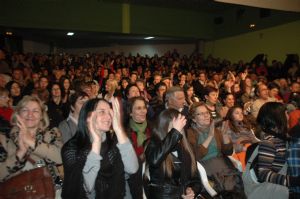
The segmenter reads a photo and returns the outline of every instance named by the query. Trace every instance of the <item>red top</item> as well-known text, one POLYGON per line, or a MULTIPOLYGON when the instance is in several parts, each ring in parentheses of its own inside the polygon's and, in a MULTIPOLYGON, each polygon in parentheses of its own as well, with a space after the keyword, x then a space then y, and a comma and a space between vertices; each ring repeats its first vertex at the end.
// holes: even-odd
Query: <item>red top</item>
POLYGON ((4 107, 0 107, 0 117, 2 117, 6 120, 10 122, 11 117, 13 113, 13 109, 12 108, 4 107))
MULTIPOLYGON (((137 155, 138 156, 139 156, 144 153, 144 148, 142 144, 142 146, 138 146, 137 139, 137 135, 135 131, 133 131, 131 132, 131 136, 130 138, 132 142, 134 148, 137 155)), ((148 128, 147 127, 145 131, 146 137, 146 139, 150 138, 150 129, 148 128)))
POLYGON ((293 128, 295 125, 299 123, 300 115, 300 110, 297 109, 297 110, 292 111, 289 115, 289 128, 293 128))

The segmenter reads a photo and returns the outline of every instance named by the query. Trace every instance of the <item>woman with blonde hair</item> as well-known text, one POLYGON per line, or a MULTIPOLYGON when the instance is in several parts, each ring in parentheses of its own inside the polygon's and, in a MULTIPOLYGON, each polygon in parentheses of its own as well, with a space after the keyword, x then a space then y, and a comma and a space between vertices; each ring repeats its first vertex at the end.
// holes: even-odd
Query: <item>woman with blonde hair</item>
POLYGON ((106 94, 102 97, 109 102, 111 102, 112 98, 114 98, 116 95, 116 90, 118 87, 118 82, 116 80, 108 79, 106 82, 105 88, 106 94))
POLYGON ((44 166, 50 164, 61 164, 62 162, 60 152, 62 145, 60 139, 61 135, 57 128, 48 129, 49 123, 49 119, 44 105, 38 97, 30 96, 25 96, 18 104, 16 107, 12 117, 12 128, 9 137, 0 134, 0 158, 0 181, 4 181, 14 176, 23 172, 23 169, 32 169, 36 167, 44 166))

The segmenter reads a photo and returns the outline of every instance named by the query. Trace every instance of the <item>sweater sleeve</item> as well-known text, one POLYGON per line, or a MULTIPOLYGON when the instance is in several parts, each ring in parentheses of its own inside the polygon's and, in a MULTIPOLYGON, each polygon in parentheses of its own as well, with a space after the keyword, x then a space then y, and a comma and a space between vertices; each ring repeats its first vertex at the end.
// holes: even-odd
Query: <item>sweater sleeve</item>
POLYGON ((59 125, 59 127, 58 127, 62 135, 62 139, 63 143, 65 143, 70 139, 71 139, 72 136, 71 131, 67 123, 67 120, 62 121, 59 125))
POLYGON ((19 159, 16 155, 17 148, 16 147, 10 139, 6 138, 6 136, 2 135, 0 135, 0 157, 1 155, 0 162, 0 181, 3 181, 10 176, 10 175, 15 173, 22 169, 25 165, 26 161, 25 159, 19 159))
POLYGON ((117 144, 118 149, 119 149, 124 166, 124 169, 126 173, 131 174, 135 173, 138 170, 139 166, 138 160, 136 154, 132 145, 129 140, 123 144, 117 144))
POLYGON ((100 162, 102 159, 101 155, 99 155, 91 151, 88 155, 82 172, 84 181, 85 188, 87 192, 91 192, 94 188, 95 182, 101 165, 100 162))
POLYGON ((258 180, 261 182, 269 182, 286 186, 288 186, 288 176, 280 174, 274 171, 272 167, 273 167, 274 163, 276 164, 275 160, 276 154, 276 149, 273 143, 269 141, 262 141, 259 146, 258 153, 258 180))

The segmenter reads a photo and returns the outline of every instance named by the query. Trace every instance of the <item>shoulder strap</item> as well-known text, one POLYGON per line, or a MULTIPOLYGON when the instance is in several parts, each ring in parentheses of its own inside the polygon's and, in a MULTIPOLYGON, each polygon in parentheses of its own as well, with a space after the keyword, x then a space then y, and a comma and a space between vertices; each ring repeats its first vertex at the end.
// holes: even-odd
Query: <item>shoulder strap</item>
POLYGON ((247 162, 247 165, 249 163, 251 165, 253 161, 256 157, 258 153, 259 144, 255 149, 247 162))

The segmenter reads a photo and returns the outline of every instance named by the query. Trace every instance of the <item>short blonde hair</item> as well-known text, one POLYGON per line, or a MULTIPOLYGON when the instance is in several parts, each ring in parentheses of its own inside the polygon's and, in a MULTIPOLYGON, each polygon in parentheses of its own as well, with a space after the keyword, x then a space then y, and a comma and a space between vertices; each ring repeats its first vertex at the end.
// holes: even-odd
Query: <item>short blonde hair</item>
POLYGON ((118 87, 118 83, 117 80, 113 80, 109 79, 106 81, 106 84, 109 84, 110 82, 111 86, 111 91, 115 91, 118 87))
POLYGON ((11 121, 12 125, 16 127, 17 125, 17 114, 20 114, 20 110, 25 107, 25 105, 29 102, 36 102, 39 106, 41 109, 41 120, 39 124, 39 128, 42 130, 45 130, 49 125, 49 118, 47 113, 47 109, 43 102, 36 96, 31 96, 27 95, 22 98, 22 99, 17 105, 13 114, 12 117, 11 121))

